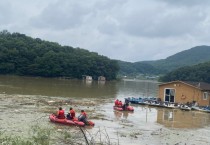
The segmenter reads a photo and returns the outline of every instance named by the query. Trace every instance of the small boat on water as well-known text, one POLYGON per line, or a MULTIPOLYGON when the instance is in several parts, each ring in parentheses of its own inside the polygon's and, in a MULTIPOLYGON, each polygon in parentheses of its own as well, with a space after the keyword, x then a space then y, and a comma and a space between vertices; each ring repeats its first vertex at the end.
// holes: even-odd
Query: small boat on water
POLYGON ((144 98, 138 97, 140 98, 136 98, 132 97, 133 98, 124 98, 126 99, 131 103, 133 104, 146 105, 144 98))
POLYGON ((166 108, 175 109, 179 109, 180 107, 180 105, 172 103, 170 103, 166 105, 165 103, 164 107, 166 108))
POLYGON ((74 120, 69 120, 65 118, 66 119, 59 119, 53 114, 52 113, 49 117, 50 121, 53 122, 66 125, 73 126, 83 126, 87 125, 90 126, 94 126, 95 125, 94 122, 90 121, 90 120, 85 123, 81 121, 80 121, 76 118, 72 119, 74 120))
POLYGON ((173 103, 169 102, 162 102, 161 105, 162 107, 172 109, 179 109, 180 107, 180 105, 176 103, 171 102, 173 103))
POLYGON ((192 108, 186 105, 182 105, 181 104, 180 109, 186 111, 190 111, 192 108))
POLYGON ((123 107, 117 106, 113 106, 113 108, 114 110, 123 111, 134 111, 134 108, 132 106, 128 106, 124 109, 126 110, 123 109, 123 107))
POLYGON ((192 110, 200 111, 203 112, 210 113, 210 108, 208 107, 202 107, 196 106, 192 106, 192 110))
POLYGON ((137 97, 130 97, 132 98, 128 97, 130 98, 124 98, 126 99, 131 103, 133 104, 146 105, 156 106, 159 107, 158 104, 161 100, 159 98, 153 97, 146 97, 148 98, 144 97, 135 98, 137 97))

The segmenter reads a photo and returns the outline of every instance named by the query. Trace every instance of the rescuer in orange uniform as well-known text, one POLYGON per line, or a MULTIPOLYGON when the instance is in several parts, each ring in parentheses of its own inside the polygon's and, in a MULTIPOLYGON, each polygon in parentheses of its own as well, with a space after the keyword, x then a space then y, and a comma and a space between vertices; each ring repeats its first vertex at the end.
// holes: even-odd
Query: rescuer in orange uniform
POLYGON ((63 107, 59 107, 59 109, 57 113, 57 118, 60 119, 65 119, 65 113, 63 109, 61 108, 63 107))

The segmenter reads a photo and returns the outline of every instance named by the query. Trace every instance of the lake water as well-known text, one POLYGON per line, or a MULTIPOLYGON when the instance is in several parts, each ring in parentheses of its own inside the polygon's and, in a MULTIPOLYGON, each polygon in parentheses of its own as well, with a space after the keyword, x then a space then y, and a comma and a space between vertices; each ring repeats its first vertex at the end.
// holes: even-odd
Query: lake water
MULTIPOLYGON (((127 143, 136 145, 139 144, 139 140, 141 140, 142 144, 164 144, 167 142, 175 144, 175 140, 169 138, 165 132, 169 131, 172 132, 175 128, 176 133, 167 133, 170 134, 176 134, 174 135, 185 133, 186 128, 190 133, 188 135, 194 134, 195 129, 209 128, 210 124, 210 114, 193 111, 185 111, 136 105, 132 105, 136 111, 132 112, 123 112, 115 111, 112 109, 114 100, 118 98, 123 101, 125 97, 138 97, 142 96, 147 97, 157 97, 158 86, 158 82, 152 81, 131 80, 113 81, 100 82, 96 81, 72 80, 32 77, 4 76, 0 76, 0 94, 1 99, 0 106, 0 123, 3 124, 0 129, 3 130, 9 130, 15 132, 19 132, 22 128, 17 129, 19 130, 14 130, 14 128, 19 127, 33 120, 33 117, 30 117, 31 112, 40 112, 45 115, 47 115, 54 109, 58 107, 58 106, 37 106, 30 105, 30 103, 38 98, 45 98, 49 101, 54 98, 68 99, 79 101, 85 100, 87 103, 97 100, 97 103, 92 106, 85 106, 85 104, 79 105, 74 105, 75 108, 80 108, 82 107, 89 111, 90 118, 96 123, 95 127, 91 129, 91 132, 97 131, 98 128, 106 128, 106 132, 111 136, 116 136, 116 132, 120 133, 120 140, 122 140, 120 144, 125 144, 127 143), (23 116, 29 116, 19 122, 11 124, 5 120, 5 116, 11 119, 14 114, 9 114, 4 110, 8 110, 10 113, 15 111, 23 116), (20 101, 25 99, 34 98, 27 102, 22 102, 20 101), (160 137, 165 133, 166 138, 160 139, 160 137), (96 118, 102 114, 103 118, 96 118), (12 100, 12 98, 18 98, 18 100, 12 100), (164 133, 160 133, 161 130, 164 129, 164 133), (24 112, 24 107, 26 114, 19 112, 24 112), (47 107, 48 111, 45 111, 47 107), (180 131, 181 128, 184 131, 180 131)), ((46 116, 42 122, 43 124, 52 125, 46 116)), ((185 141, 184 135, 182 136, 178 136, 181 141, 185 141)), ((203 144, 199 140, 191 140, 195 143, 203 144)), ((69 107, 69 104, 62 106, 67 111, 69 107)), ((205 143, 210 144, 208 139, 205 143)), ((40 113, 35 114, 38 117, 40 113)), ((199 135, 203 137, 203 134, 199 135)))
POLYGON ((108 81, 104 82, 79 80, 51 79, 53 78, 35 78, 29 77, 7 76, 0 76, 0 93, 13 94, 31 95, 52 96, 68 97, 83 98, 118 98, 118 97, 122 98, 130 96, 134 97, 143 96, 156 96, 157 90, 157 82, 128 80, 124 81, 108 81))

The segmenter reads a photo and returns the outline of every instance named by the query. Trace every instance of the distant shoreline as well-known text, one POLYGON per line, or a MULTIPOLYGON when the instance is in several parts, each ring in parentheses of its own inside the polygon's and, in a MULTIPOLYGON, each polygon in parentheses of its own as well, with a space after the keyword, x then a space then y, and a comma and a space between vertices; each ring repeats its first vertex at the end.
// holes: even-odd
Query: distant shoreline
POLYGON ((130 81, 143 82, 148 82, 161 83, 156 80, 148 80, 134 79, 121 79, 124 81, 130 81))

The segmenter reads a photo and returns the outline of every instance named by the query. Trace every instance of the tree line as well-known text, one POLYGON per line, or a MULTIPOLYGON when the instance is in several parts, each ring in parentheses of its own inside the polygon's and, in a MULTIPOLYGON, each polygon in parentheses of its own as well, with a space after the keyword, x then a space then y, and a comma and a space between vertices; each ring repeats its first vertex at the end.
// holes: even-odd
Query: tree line
POLYGON ((164 72, 164 71, 149 64, 142 62, 137 62, 131 63, 133 62, 118 61, 120 68, 119 75, 125 76, 129 75, 127 76, 136 76, 141 74, 148 75, 153 74, 151 75, 156 75, 163 74, 164 72))
POLYGON ((210 60, 209 62, 203 63, 198 64, 193 66, 187 66, 177 69, 176 70, 169 73, 161 77, 160 76, 160 81, 166 82, 169 81, 173 81, 178 80, 187 81, 204 82, 210 83, 210 60))
POLYGON ((20 33, 11 33, 6 30, 0 31, 0 74, 10 74, 30 76, 53 77, 63 77, 76 78, 81 79, 83 75, 89 75, 94 77, 92 78, 96 78, 99 76, 105 76, 107 80, 111 80, 116 79, 117 74, 119 70, 119 66, 116 60, 113 60, 106 57, 98 54, 94 52, 90 52, 87 50, 79 48, 74 48, 70 46, 62 46, 57 43, 42 40, 38 38, 32 38, 20 33))

